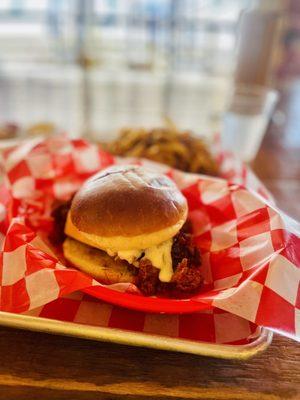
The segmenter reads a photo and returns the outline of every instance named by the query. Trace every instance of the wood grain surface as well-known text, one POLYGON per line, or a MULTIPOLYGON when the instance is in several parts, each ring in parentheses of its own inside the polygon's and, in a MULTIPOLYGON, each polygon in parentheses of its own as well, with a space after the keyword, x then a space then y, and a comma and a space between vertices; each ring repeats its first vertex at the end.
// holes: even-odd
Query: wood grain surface
POLYGON ((300 347, 289 340, 277 336, 269 349, 257 357, 245 362, 221 360, 177 353, 159 351, 77 339, 2 328, 0 332, 0 349, 1 353, 0 376, 0 399, 93 399, 97 398, 106 399, 139 399, 143 398, 170 399, 264 399, 298 398, 300 384, 300 371, 299 367, 300 347))
MULTIPOLYGON (((300 346, 293 341, 276 335, 272 344, 265 353, 245 362, 220 360, 184 354, 146 349, 31 332, 21 331, 0 327, 0 400, 46 399, 164 399, 242 399, 251 400, 300 399, 300 346)), ((261 150, 253 165, 255 171, 274 194, 280 207, 295 218, 300 219, 300 119, 297 115, 280 125, 272 124, 267 134, 261 150)))

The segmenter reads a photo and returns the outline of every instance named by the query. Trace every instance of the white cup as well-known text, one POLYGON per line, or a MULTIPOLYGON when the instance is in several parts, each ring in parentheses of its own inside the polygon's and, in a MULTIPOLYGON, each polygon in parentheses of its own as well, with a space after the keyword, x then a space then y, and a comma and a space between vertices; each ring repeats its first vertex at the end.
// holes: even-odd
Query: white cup
POLYGON ((236 156, 246 162, 252 161, 255 157, 259 149, 268 124, 278 99, 278 92, 267 87, 253 86, 244 86, 240 85, 234 89, 224 116, 221 133, 221 137, 223 149, 233 152, 236 156))

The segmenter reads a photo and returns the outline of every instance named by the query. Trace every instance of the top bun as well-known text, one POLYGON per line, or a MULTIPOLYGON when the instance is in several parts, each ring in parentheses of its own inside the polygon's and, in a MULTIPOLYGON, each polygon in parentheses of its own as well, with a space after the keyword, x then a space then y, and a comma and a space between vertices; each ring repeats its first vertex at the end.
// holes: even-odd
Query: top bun
POLYGON ((174 236, 181 228, 187 217, 187 201, 171 179, 161 174, 136 166, 113 166, 101 171, 89 179, 74 196, 66 228, 66 234, 89 244, 105 249, 110 248, 145 248, 149 245, 157 244, 174 236), (93 244, 90 240, 84 240, 83 236, 95 239, 93 244))

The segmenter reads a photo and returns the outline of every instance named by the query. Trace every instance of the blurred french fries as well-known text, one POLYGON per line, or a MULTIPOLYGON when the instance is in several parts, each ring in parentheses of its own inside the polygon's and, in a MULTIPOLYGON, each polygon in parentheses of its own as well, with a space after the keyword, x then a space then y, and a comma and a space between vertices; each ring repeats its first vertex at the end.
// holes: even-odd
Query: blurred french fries
POLYGON ((138 128, 128 128, 121 130, 118 138, 114 141, 109 143, 103 144, 103 147, 114 155, 133 157, 140 157, 163 163, 186 172, 198 173, 217 176, 219 173, 217 164, 203 140, 196 137, 187 131, 179 132, 174 124, 170 121, 166 121, 167 128, 157 128, 149 130, 138 128))

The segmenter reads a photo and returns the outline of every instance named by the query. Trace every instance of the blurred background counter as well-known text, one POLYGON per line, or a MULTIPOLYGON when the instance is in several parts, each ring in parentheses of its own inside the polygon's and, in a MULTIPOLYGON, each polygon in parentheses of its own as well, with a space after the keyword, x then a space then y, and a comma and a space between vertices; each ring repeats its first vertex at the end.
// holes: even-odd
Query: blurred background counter
MULTIPOLYGON (((161 125, 164 117, 168 117, 180 128, 193 130, 199 135, 209 137, 211 133, 220 130, 222 119, 234 82, 274 86, 291 96, 299 96, 300 74, 300 6, 298 0, 183 0, 85 0, 0 0, 0 125, 13 124, 26 128, 42 122, 51 123, 74 136, 85 135, 96 140, 109 140, 115 136, 118 129, 124 126, 138 126, 151 127, 161 125)), ((275 123, 282 124, 286 119, 286 111, 280 109, 274 116, 275 123)))
MULTIPOLYGON (((131 0, 127 1, 117 0, 0 0, 0 123, 14 123, 25 126, 47 120, 77 136, 84 132, 97 139, 102 139, 124 125, 150 126, 162 124, 162 116, 167 115, 181 128, 190 128, 204 136, 219 128, 221 116, 231 87, 236 60, 236 41, 239 17, 242 11, 252 6, 254 2, 250 0, 131 0)), ((295 36, 285 38, 288 46, 294 46, 290 41, 296 41, 295 36)), ((284 67, 279 74, 284 75, 284 67)))

